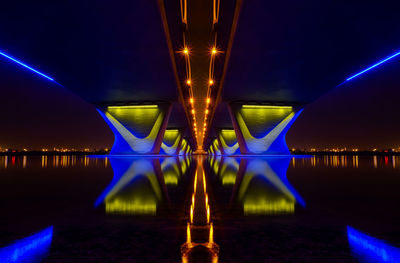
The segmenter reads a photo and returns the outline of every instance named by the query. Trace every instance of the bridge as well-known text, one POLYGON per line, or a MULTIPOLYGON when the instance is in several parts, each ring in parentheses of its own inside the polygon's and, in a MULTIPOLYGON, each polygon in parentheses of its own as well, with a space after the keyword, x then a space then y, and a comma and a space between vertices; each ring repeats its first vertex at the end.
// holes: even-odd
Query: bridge
POLYGON ((35 2, 24 0, 5 2, 0 11, 0 75, 16 71, 21 78, 32 78, 33 85, 56 85, 70 90, 95 106, 113 132, 116 139, 110 154, 155 155, 187 155, 193 152, 229 155, 245 154, 250 155, 289 154, 285 139, 286 133, 307 105, 331 89, 364 84, 398 59, 400 44, 400 30, 397 23, 400 4, 395 2, 326 1, 289 2, 206 0, 142 0, 113 2, 105 1, 77 1, 35 2))

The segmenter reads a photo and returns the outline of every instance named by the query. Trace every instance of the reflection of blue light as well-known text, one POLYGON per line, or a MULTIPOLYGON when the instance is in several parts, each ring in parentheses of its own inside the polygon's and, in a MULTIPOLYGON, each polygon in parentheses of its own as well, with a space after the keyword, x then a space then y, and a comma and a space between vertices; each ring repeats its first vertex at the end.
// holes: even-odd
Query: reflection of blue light
POLYGON ((400 55, 400 52, 398 52, 386 58, 373 65, 362 71, 346 79, 346 81, 348 81, 368 71, 372 69, 389 60, 399 55, 400 55))
POLYGON ((277 158, 266 158, 249 159, 250 162, 245 173, 250 172, 256 175, 262 175, 272 183, 276 186, 281 186, 280 189, 283 193, 287 193, 293 196, 298 204, 305 208, 306 204, 304 200, 291 184, 289 182, 287 178, 287 170, 290 164, 291 158, 287 157, 277 158))
POLYGON ((18 60, 2 52, 0 52, 0 56, 1 55, 11 60, 28 69, 48 79, 52 81, 54 81, 54 79, 34 69, 18 60))
POLYGON ((125 157, 126 158, 117 157, 113 158, 108 155, 114 174, 113 178, 111 182, 101 194, 95 202, 94 207, 97 207, 104 203, 106 199, 116 195, 128 185, 133 183, 136 180, 143 177, 147 178, 152 184, 155 191, 159 198, 161 198, 161 194, 159 191, 159 186, 158 181, 152 181, 151 179, 155 177, 155 172, 154 161, 157 159, 149 158, 137 158, 125 157))
POLYGON ((391 263, 400 262, 400 248, 393 247, 378 239, 369 236, 358 231, 353 228, 348 226, 347 229, 348 240, 351 247, 355 254, 361 257, 362 261, 367 262, 389 262, 391 263))
POLYGON ((51 226, 33 235, 17 241, 13 244, 9 246, 0 249, 0 262, 6 263, 17 262, 31 262, 36 261, 42 256, 46 254, 50 246, 52 239, 53 231, 53 227, 51 226))

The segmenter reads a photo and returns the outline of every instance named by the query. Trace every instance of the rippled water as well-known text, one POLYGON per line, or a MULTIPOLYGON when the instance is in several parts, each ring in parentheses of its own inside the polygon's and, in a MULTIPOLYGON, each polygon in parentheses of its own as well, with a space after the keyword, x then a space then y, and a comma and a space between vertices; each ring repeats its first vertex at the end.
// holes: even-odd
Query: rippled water
POLYGON ((77 156, 0 156, 0 248, 0 262, 8 259, 31 261, 58 262, 341 262, 400 262, 400 213, 399 209, 400 193, 400 158, 396 156, 323 156, 250 158, 246 157, 174 157, 152 158, 77 156))

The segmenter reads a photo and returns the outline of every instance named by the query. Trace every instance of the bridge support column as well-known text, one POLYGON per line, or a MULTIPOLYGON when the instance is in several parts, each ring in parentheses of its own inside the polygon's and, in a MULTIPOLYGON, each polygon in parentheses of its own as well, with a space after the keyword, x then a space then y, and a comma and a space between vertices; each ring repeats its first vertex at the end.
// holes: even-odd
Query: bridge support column
POLYGON ((163 140, 161 147, 161 153, 163 154, 172 155, 178 155, 182 144, 183 134, 183 130, 177 129, 167 129, 165 132, 163 140))
POLYGON ((164 135, 168 122, 172 106, 170 103, 162 103, 164 104, 144 105, 116 106, 99 107, 97 110, 113 131, 115 139, 114 144, 111 150, 111 154, 151 155, 154 154, 159 154, 164 135))
POLYGON ((235 103, 229 103, 228 108, 229 112, 238 142, 241 154, 268 155, 281 155, 290 154, 288 147, 287 148, 285 137, 288 130, 303 110, 290 106, 260 105, 247 105, 235 103))
POLYGON ((220 146, 221 152, 222 154, 227 155, 239 154, 240 153, 239 149, 239 145, 238 143, 236 134, 234 129, 218 129, 217 132, 217 138, 220 146))
POLYGON ((214 152, 216 155, 220 155, 224 153, 222 151, 224 150, 221 147, 221 145, 218 139, 219 138, 215 138, 212 143, 212 147, 214 148, 214 152))
POLYGON ((188 142, 185 138, 183 138, 181 144, 179 151, 179 155, 187 155, 189 153, 190 147, 189 143, 188 142))

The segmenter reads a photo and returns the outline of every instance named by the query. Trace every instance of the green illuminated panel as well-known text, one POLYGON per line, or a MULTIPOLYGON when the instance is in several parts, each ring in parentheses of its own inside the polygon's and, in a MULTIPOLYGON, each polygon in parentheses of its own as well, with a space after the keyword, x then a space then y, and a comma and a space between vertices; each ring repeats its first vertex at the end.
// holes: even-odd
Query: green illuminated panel
POLYGON ((147 137, 152 131, 154 126, 159 124, 156 122, 160 122, 159 119, 162 121, 164 115, 157 105, 142 105, 138 106, 109 106, 106 111, 119 121, 122 125, 130 130, 136 137, 141 138, 147 137))
POLYGON ((272 106, 250 105, 243 105, 241 109, 238 112, 238 113, 245 123, 251 134, 251 136, 258 138, 264 136, 290 114, 294 111, 291 106, 272 106))
POLYGON ((223 150, 224 148, 224 153, 230 155, 235 153, 239 147, 239 144, 238 144, 236 135, 234 130, 230 130, 224 129, 219 132, 219 138, 222 145, 223 150))
POLYGON ((181 138, 181 132, 178 130, 166 130, 164 136, 163 142, 161 146, 162 150, 167 154, 173 155, 171 154, 176 154, 177 149, 179 145, 181 138))
MULTIPOLYGON (((245 141, 246 147, 250 153, 257 154, 264 154, 269 152, 271 146, 280 135, 284 136, 287 130, 301 111, 296 114, 290 106, 257 106, 243 105, 235 115, 237 123, 245 141)), ((278 153, 286 153, 289 152, 285 143, 280 143, 279 146, 274 149, 278 153)))

